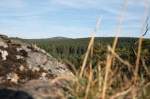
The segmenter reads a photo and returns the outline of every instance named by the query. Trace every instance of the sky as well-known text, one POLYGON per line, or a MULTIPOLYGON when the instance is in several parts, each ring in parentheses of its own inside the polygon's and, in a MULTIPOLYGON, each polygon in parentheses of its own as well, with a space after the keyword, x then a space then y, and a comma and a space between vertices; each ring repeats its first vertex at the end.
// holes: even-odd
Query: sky
MULTIPOLYGON (((61 36, 65 37, 76 38, 89 37, 92 32, 94 31, 96 24, 97 21, 100 17, 100 25, 98 26, 98 30, 96 34, 96 36, 101 37, 106 37, 115 36, 117 27, 119 22, 118 18, 119 18, 124 2, 124 0, 0 0, 0 34, 4 34, 9 36, 25 38, 45 38, 61 36)), ((141 30, 143 23, 144 16, 145 11, 146 11, 144 6, 145 4, 150 5, 150 0, 128 0, 127 4, 128 4, 126 11, 125 10, 123 19, 124 18, 123 22, 121 26, 121 32, 118 36, 129 37, 138 37, 142 35, 141 30), (143 1, 147 1, 146 3, 143 1)), ((148 32, 146 36, 144 36, 150 38, 150 32, 148 32)), ((147 22, 150 23, 150 21, 147 22)))

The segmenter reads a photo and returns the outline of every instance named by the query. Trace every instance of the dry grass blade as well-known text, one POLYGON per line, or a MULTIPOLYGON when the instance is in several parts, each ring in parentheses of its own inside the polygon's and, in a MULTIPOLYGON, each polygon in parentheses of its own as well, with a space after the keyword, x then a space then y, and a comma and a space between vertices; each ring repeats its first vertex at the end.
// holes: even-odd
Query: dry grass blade
MULTIPOLYGON (((93 79, 93 70, 92 70, 92 63, 93 61, 92 61, 92 58, 93 58, 93 49, 94 49, 94 44, 92 45, 92 47, 91 47, 91 55, 90 55, 91 56, 91 60, 90 60, 90 74, 89 73, 88 84, 86 88, 86 93, 85 93, 85 96, 84 99, 88 99, 89 90, 90 90, 91 84, 92 83, 92 79, 93 79)), ((95 30, 96 31, 96 30, 95 30)), ((93 43, 94 43, 94 42, 93 43)))
POLYGON ((98 64, 98 88, 99 92, 101 92, 102 84, 102 79, 103 81, 102 76, 102 72, 100 64, 98 64))
POLYGON ((68 76, 59 76, 61 77, 56 77, 56 78, 50 81, 50 83, 52 83, 53 84, 62 80, 71 81, 73 81, 73 78, 68 76))
POLYGON ((114 56, 115 57, 122 63, 128 66, 128 68, 129 68, 134 66, 132 65, 127 61, 124 60, 115 52, 113 50, 109 45, 108 48, 109 50, 114 56))
MULTIPOLYGON (((85 68, 89 54, 94 43, 95 35, 95 33, 93 31, 91 39, 88 46, 87 53, 86 51, 85 57, 83 61, 83 62, 79 76, 79 78, 81 78, 83 74, 83 72, 85 68)), ((100 24, 100 20, 98 20, 96 26, 95 32, 97 32, 99 24, 100 24)))
POLYGON ((143 32, 145 35, 145 31, 148 31, 144 29, 147 27, 147 20, 149 12, 149 8, 148 1, 146 0, 144 0, 145 2, 144 1, 145 5, 145 10, 142 22, 143 22, 143 25, 141 31, 142 34, 139 40, 138 49, 136 62, 135 74, 134 72, 135 76, 135 81, 137 78, 138 73, 139 69, 139 66, 141 54, 142 45, 143 37, 143 32), (145 23, 145 21, 146 21, 146 22, 145 23))
POLYGON ((88 96, 91 85, 92 80, 93 76, 93 74, 92 65, 90 65, 90 72, 88 80, 88 84, 86 88, 86 91, 84 99, 88 99, 88 96))
MULTIPOLYGON (((100 24, 100 19, 98 19, 96 25, 95 32, 92 33, 92 37, 91 38, 86 52, 85 57, 83 61, 79 75, 78 80, 80 80, 81 79, 84 72, 85 67, 87 63, 87 62, 90 52, 92 52, 91 54, 93 54, 92 50, 93 50, 94 43, 95 37, 95 35, 97 31, 100 24)), ((79 84, 77 81, 77 86, 76 91, 78 94, 79 88, 79 84)))
POLYGON ((109 99, 116 99, 118 97, 123 96, 127 94, 132 91, 132 87, 128 88, 128 89, 121 92, 114 94, 116 95, 111 96, 111 98, 109 99))
POLYGON ((81 69, 80 73, 79 78, 81 78, 83 74, 83 72, 85 68, 87 61, 91 48, 94 42, 94 38, 96 37, 92 36, 90 42, 86 53, 85 56, 81 69))
POLYGON ((150 73, 145 63, 145 60, 142 58, 141 60, 144 68, 147 74, 150 76, 150 73))
MULTIPOLYGON (((143 40, 143 36, 146 34, 145 31, 148 31, 144 29, 148 26, 147 25, 146 23, 148 22, 144 22, 148 20, 147 19, 149 15, 149 5, 148 0, 144 0, 144 2, 145 6, 144 4, 145 9, 144 12, 145 10, 144 15, 142 21, 142 25, 141 32, 142 34, 139 40, 138 46, 138 50, 137 55, 136 64, 134 74, 135 78, 134 76, 134 82, 135 86, 136 86, 138 78, 139 67, 141 56, 142 44, 143 40)), ((135 99, 136 99, 137 93, 136 94, 136 90, 134 87, 134 90, 132 92, 132 98, 135 99)))
POLYGON ((107 84, 108 76, 110 70, 111 62, 111 56, 109 54, 107 57, 107 62, 106 66, 105 75, 103 87, 102 95, 102 99, 105 99, 106 95, 107 84))
MULTIPOLYGON (((118 40, 118 36, 121 32, 121 26, 123 22, 124 16, 124 12, 126 11, 127 5, 127 1, 129 0, 125 0, 123 4, 124 4, 122 10, 121 8, 121 13, 119 17, 119 23, 116 30, 117 30, 116 35, 116 37, 113 44, 113 51, 115 52, 116 47, 118 40)), ((108 55, 107 60, 105 74, 104 82, 103 87, 102 95, 102 99, 105 99, 106 95, 107 85, 108 76, 112 62, 113 58, 113 55, 108 55)))
POLYGON ((136 62, 135 74, 134 72, 135 76, 135 79, 137 79, 138 72, 139 70, 139 66, 141 54, 141 50, 142 46, 143 37, 140 37, 139 41, 138 50, 136 62))
POLYGON ((117 43, 118 41, 118 37, 121 32, 122 26, 121 28, 124 18, 124 14, 127 8, 128 2, 128 0, 124 0, 123 6, 120 12, 121 12, 120 15, 118 19, 118 24, 116 30, 116 35, 113 45, 113 50, 117 49, 116 48, 117 43))
POLYGON ((143 87, 146 88, 149 86, 150 86, 150 82, 148 83, 143 87))

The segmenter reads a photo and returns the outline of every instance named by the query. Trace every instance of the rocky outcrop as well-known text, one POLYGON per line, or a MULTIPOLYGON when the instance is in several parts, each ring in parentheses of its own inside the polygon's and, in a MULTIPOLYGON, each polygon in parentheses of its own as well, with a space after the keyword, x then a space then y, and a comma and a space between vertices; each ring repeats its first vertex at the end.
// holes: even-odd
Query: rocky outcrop
MULTIPOLYGON (((61 97, 65 96, 64 95, 62 85, 63 87, 64 83, 59 84, 59 86, 56 86, 53 82, 53 84, 48 83, 59 77, 64 77, 62 76, 69 77, 74 77, 73 73, 62 63, 57 61, 57 60, 47 53, 42 49, 38 48, 36 45, 28 44, 15 40, 10 39, 6 36, 0 35, 0 88, 12 88, 15 90, 21 89, 27 92, 28 92, 36 97, 35 99, 48 99, 46 98, 39 98, 42 92, 41 92, 43 89, 43 95, 45 90, 47 93, 59 92, 62 94, 61 97), (38 89, 39 89, 39 93, 38 91, 34 91, 38 89), (32 86, 33 87, 28 87, 28 86, 32 86)), ((62 98, 56 98, 57 94, 55 96, 55 94, 51 94, 50 99, 53 99, 53 96, 51 95, 54 95, 55 98, 54 99, 60 99, 62 98)), ((58 97, 61 96, 59 95, 58 95, 58 97)), ((64 81, 67 82, 69 81, 64 81)))

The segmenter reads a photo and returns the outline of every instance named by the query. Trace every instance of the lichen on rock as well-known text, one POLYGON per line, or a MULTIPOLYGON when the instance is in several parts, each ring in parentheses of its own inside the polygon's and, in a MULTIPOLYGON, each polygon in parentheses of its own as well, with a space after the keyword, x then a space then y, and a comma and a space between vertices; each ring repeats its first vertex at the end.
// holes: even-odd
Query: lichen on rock
POLYGON ((3 61, 5 61, 7 59, 8 53, 6 50, 2 50, 0 49, 1 56, 3 61))
MULTIPOLYGON (((13 40, 9 38, 6 36, 0 35, 0 80, 1 78, 0 84, 0 88, 3 87, 7 88, 8 87, 15 88, 18 86, 23 86, 27 83, 33 80, 37 81, 38 82, 40 80, 44 80, 47 82, 48 82, 56 78, 57 77, 65 76, 74 77, 73 73, 68 69, 66 65, 58 61, 45 51, 34 45, 30 44, 23 43, 20 41, 13 40)), ((38 84, 39 83, 34 83, 35 87, 37 85, 38 87, 38 84)), ((21 87, 21 89, 24 89, 24 87, 21 87)), ((60 92, 63 94, 61 91, 62 91, 62 88, 60 92)), ((58 89, 55 91, 59 90, 61 89, 58 89)), ((51 89, 50 89, 51 91, 53 90, 51 89)), ((54 87, 57 88, 59 87, 54 87)))

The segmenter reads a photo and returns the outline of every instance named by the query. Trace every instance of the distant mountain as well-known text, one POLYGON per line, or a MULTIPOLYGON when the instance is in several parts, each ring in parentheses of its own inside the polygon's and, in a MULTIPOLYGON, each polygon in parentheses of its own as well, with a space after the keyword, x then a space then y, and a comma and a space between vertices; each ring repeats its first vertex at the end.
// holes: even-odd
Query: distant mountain
POLYGON ((71 38, 70 38, 58 36, 59 37, 53 37, 48 39, 56 40, 60 40, 67 39, 73 39, 71 38))
MULTIPOLYGON (((72 38, 68 38, 68 37, 61 37, 61 36, 58 36, 58 37, 51 37, 51 38, 37 38, 37 39, 29 39, 29 40, 44 40, 44 39, 51 39, 51 40, 72 39, 72 38)), ((19 37, 10 37, 11 39, 19 39, 20 40, 20 39, 24 39, 24 38, 19 38, 19 37)), ((28 40, 28 39, 27 40, 28 40)))
POLYGON ((61 41, 72 40, 74 39, 70 38, 58 36, 58 37, 47 38, 43 38, 31 39, 27 39, 16 37, 9 37, 13 40, 19 41, 18 40, 23 42, 30 43, 43 42, 44 41, 45 42, 49 41, 47 42, 51 41, 49 42, 54 41, 54 42, 57 41, 61 41))

